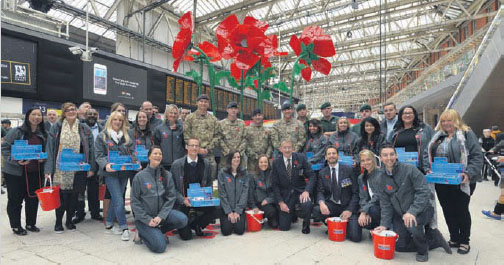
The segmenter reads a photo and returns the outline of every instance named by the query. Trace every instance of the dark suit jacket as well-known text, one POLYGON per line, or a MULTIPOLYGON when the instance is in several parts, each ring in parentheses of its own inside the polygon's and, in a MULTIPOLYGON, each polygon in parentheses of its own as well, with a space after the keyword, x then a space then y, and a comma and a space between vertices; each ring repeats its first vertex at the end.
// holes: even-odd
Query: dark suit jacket
MULTIPOLYGON (((338 187, 340 191, 340 195, 341 205, 344 210, 348 210, 354 213, 358 212, 359 205, 358 182, 353 170, 351 167, 340 164, 338 172, 338 187)), ((332 198, 331 179, 330 168, 331 167, 327 166, 319 172, 318 180, 317 185, 317 202, 322 201, 328 201, 332 198)))
POLYGON ((292 175, 289 182, 283 156, 281 155, 273 161, 271 177, 273 182, 273 189, 276 201, 279 202, 286 202, 293 190, 294 191, 302 192, 307 191, 312 193, 316 185, 316 176, 314 172, 311 168, 311 164, 307 160, 304 154, 294 152, 292 155, 292 175), (308 178, 308 182, 304 181, 308 178))

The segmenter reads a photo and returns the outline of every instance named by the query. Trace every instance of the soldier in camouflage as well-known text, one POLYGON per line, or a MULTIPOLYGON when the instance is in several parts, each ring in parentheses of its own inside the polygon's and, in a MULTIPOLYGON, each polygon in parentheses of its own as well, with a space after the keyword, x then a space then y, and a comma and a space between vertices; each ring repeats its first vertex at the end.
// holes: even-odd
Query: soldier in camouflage
POLYGON ((301 152, 305 142, 306 138, 306 133, 304 129, 304 125, 300 121, 293 119, 293 109, 292 104, 287 102, 282 105, 282 110, 283 118, 277 122, 273 125, 271 137, 273 146, 277 151, 280 146, 281 142, 285 139, 290 138, 293 144, 294 152, 301 152))
POLYGON ((246 153, 248 161, 247 169, 249 173, 254 174, 257 170, 258 160, 261 155, 265 155, 270 158, 272 153, 272 148, 270 135, 270 131, 263 126, 263 122, 264 116, 260 109, 255 109, 252 113, 252 119, 253 123, 249 125, 246 129, 246 153))
MULTIPOLYGON (((220 145, 222 154, 222 158, 226 157, 233 151, 239 151, 242 158, 241 161, 241 165, 243 168, 246 164, 246 159, 244 159, 246 143, 245 134, 245 124, 243 120, 237 118, 239 112, 237 103, 233 101, 228 103, 227 108, 228 115, 227 118, 220 121, 220 145)), ((225 168, 229 166, 226 159, 221 159, 220 168, 225 168)))
POLYGON ((200 140, 200 146, 199 153, 209 160, 212 170, 212 179, 215 180, 217 166, 215 160, 214 150, 219 143, 220 137, 220 128, 218 120, 212 115, 207 113, 210 99, 206 94, 202 94, 197 97, 197 110, 194 112, 188 115, 184 123, 184 139, 187 143, 190 138, 195 138, 200 140))

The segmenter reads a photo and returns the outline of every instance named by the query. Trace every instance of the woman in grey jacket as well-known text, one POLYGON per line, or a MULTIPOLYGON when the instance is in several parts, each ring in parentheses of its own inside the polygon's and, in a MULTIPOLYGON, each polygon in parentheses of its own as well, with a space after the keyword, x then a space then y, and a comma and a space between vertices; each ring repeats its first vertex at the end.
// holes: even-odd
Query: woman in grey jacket
POLYGON ((23 125, 17 128, 11 129, 3 141, 1 146, 4 163, 2 163, 2 172, 5 177, 8 192, 7 209, 10 225, 15 235, 26 235, 27 231, 36 232, 40 231, 36 224, 38 205, 38 200, 35 191, 41 187, 41 176, 45 160, 25 160, 17 161, 11 159, 11 150, 12 146, 16 140, 27 140, 29 144, 35 144, 42 145, 43 151, 45 150, 45 145, 47 136, 43 121, 42 112, 37 108, 33 108, 27 111, 23 125), (26 231, 21 224, 21 213, 23 201, 25 202, 26 231))
POLYGON ((470 198, 476 186, 476 182, 481 179, 481 170, 483 162, 483 154, 477 137, 462 120, 458 112, 452 109, 448 109, 441 114, 439 124, 436 128, 436 132, 430 142, 424 159, 425 171, 431 173, 431 163, 435 157, 446 157, 449 163, 462 163, 465 169, 463 174, 464 178, 461 185, 456 185, 436 184, 435 189, 441 205, 450 234, 449 246, 458 248, 457 252, 460 254, 467 254, 470 250, 469 241, 471 226, 471 218, 469 210, 469 206, 470 198))
POLYGON ((380 225, 380 216, 381 212, 379 203, 378 192, 378 186, 377 182, 379 177, 379 168, 377 168, 377 160, 374 153, 366 148, 359 153, 360 163, 364 170, 364 172, 358 177, 360 214, 358 220, 359 225, 367 229, 371 230, 380 225))
POLYGON ((167 105, 165 112, 165 121, 154 130, 154 144, 161 146, 163 153, 163 158, 162 165, 166 170, 170 170, 172 163, 185 155, 184 130, 183 123, 178 118, 178 109, 176 105, 167 105))
POLYGON ((124 202, 123 195, 127 182, 128 178, 136 172, 131 170, 117 171, 112 169, 112 163, 109 162, 109 155, 110 151, 118 151, 119 155, 130 156, 133 163, 138 163, 134 150, 134 143, 127 133, 126 119, 120 112, 113 111, 107 121, 104 130, 98 135, 95 141, 95 155, 99 168, 98 175, 105 177, 105 182, 111 195, 111 204, 104 227, 114 234, 121 234, 122 241, 129 241, 129 231, 124 209, 124 202), (119 229, 114 228, 114 221, 116 217, 119 224, 119 229))
POLYGON ((267 155, 260 155, 258 161, 258 166, 257 164, 258 171, 254 177, 250 177, 249 196, 249 201, 250 207, 256 212, 260 210, 264 211, 264 215, 267 219, 270 227, 275 229, 278 228, 278 210, 272 187, 271 170, 268 159, 267 155))
POLYGON ((220 219, 221 231, 224 236, 228 236, 233 232, 239 235, 243 234, 245 230, 245 209, 247 205, 248 199, 249 184, 250 180, 247 171, 239 168, 241 160, 240 152, 236 151, 233 151, 226 157, 229 168, 225 168, 220 171, 218 177, 218 189, 220 197, 220 202, 222 210, 220 219))
POLYGON ((359 136, 353 132, 349 130, 350 126, 349 120, 345 117, 338 118, 337 132, 331 135, 329 139, 329 144, 336 146, 338 152, 342 152, 346 156, 353 156, 354 160, 354 168, 357 164, 358 156, 358 146, 359 136))
POLYGON ((83 192, 86 186, 86 177, 92 177, 96 172, 96 168, 94 156, 93 135, 90 128, 84 123, 80 123, 77 117, 77 110, 75 104, 68 102, 62 105, 62 115, 59 121, 51 127, 46 148, 48 155, 48 159, 45 165, 45 178, 52 178, 55 185, 59 185, 61 206, 55 211, 56 217, 56 223, 54 229, 56 233, 63 233, 64 229, 62 225, 63 216, 66 211, 66 221, 65 226, 70 231, 75 231, 76 227, 71 218, 74 216, 77 204, 77 200, 79 192, 83 192), (59 167, 60 154, 63 148, 70 148, 75 153, 85 154, 86 162, 91 165, 91 170, 87 172, 83 171, 61 171, 59 167))
POLYGON ((187 219, 186 215, 179 211, 173 209, 176 199, 176 195, 175 186, 171 174, 160 166, 163 156, 160 146, 153 145, 148 152, 149 163, 147 167, 137 174, 134 178, 130 196, 132 209, 135 214, 135 225, 138 232, 134 242, 141 244, 142 240, 152 252, 161 253, 165 251, 168 239, 164 234, 173 229, 179 229, 183 227, 187 224, 187 219))

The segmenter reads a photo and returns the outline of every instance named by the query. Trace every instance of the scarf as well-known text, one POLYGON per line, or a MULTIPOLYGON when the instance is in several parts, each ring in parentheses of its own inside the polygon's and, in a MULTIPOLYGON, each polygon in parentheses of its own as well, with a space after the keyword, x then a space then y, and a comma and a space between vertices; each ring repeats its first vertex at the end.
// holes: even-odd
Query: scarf
POLYGON ((107 132, 112 140, 117 144, 119 144, 119 142, 123 136, 123 132, 121 131, 117 132, 111 129, 107 129, 107 132))
MULTIPOLYGON (((466 140, 465 133, 463 130, 457 130, 455 133, 455 139, 460 147, 461 152, 461 156, 460 163, 463 164, 464 170, 467 166, 468 158, 468 151, 465 144, 466 140)), ((437 131, 430 141, 428 151, 429 161, 431 164, 433 160, 432 156, 432 152, 431 148, 436 141, 441 137, 443 136, 447 136, 446 132, 439 130, 441 131, 437 131)), ((466 182, 468 183, 460 184, 460 186, 461 190, 465 193, 470 196, 470 192, 469 181, 466 182)))
MULTIPOLYGON (((61 160, 59 156, 62 149, 66 148, 70 148, 75 153, 80 153, 81 139, 79 133, 79 124, 77 120, 74 123, 72 128, 66 119, 64 119, 62 124, 59 142, 58 155, 57 161, 61 160)), ((73 188, 74 179, 75 171, 61 171, 57 166, 54 176, 54 181, 55 185, 59 185, 61 190, 72 190, 73 188)))

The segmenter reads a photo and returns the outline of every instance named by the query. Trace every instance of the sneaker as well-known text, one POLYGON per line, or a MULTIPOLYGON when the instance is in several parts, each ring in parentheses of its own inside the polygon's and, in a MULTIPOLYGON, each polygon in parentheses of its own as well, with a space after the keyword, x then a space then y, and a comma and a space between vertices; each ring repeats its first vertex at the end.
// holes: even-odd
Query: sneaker
POLYGON ((121 235, 123 232, 123 230, 114 226, 110 226, 112 227, 105 227, 106 229, 105 233, 115 235, 121 235))
POLYGON ((482 210, 482 213, 486 216, 493 219, 497 220, 501 220, 501 216, 499 215, 495 215, 491 213, 493 212, 489 211, 482 210))
POLYGON ((427 262, 428 260, 428 255, 427 253, 425 254, 416 254, 416 261, 419 262, 427 262))
POLYGON ((125 241, 129 241, 130 239, 130 234, 128 229, 124 229, 126 230, 123 230, 121 237, 121 240, 125 241))
POLYGON ((54 229, 55 233, 60 234, 64 232, 64 229, 62 225, 61 224, 57 224, 54 229))
POLYGON ((69 223, 65 225, 68 230, 73 232, 76 231, 76 227, 73 223, 69 223))
POLYGON ((33 232, 40 232, 40 229, 34 225, 26 225, 26 230, 33 232))

